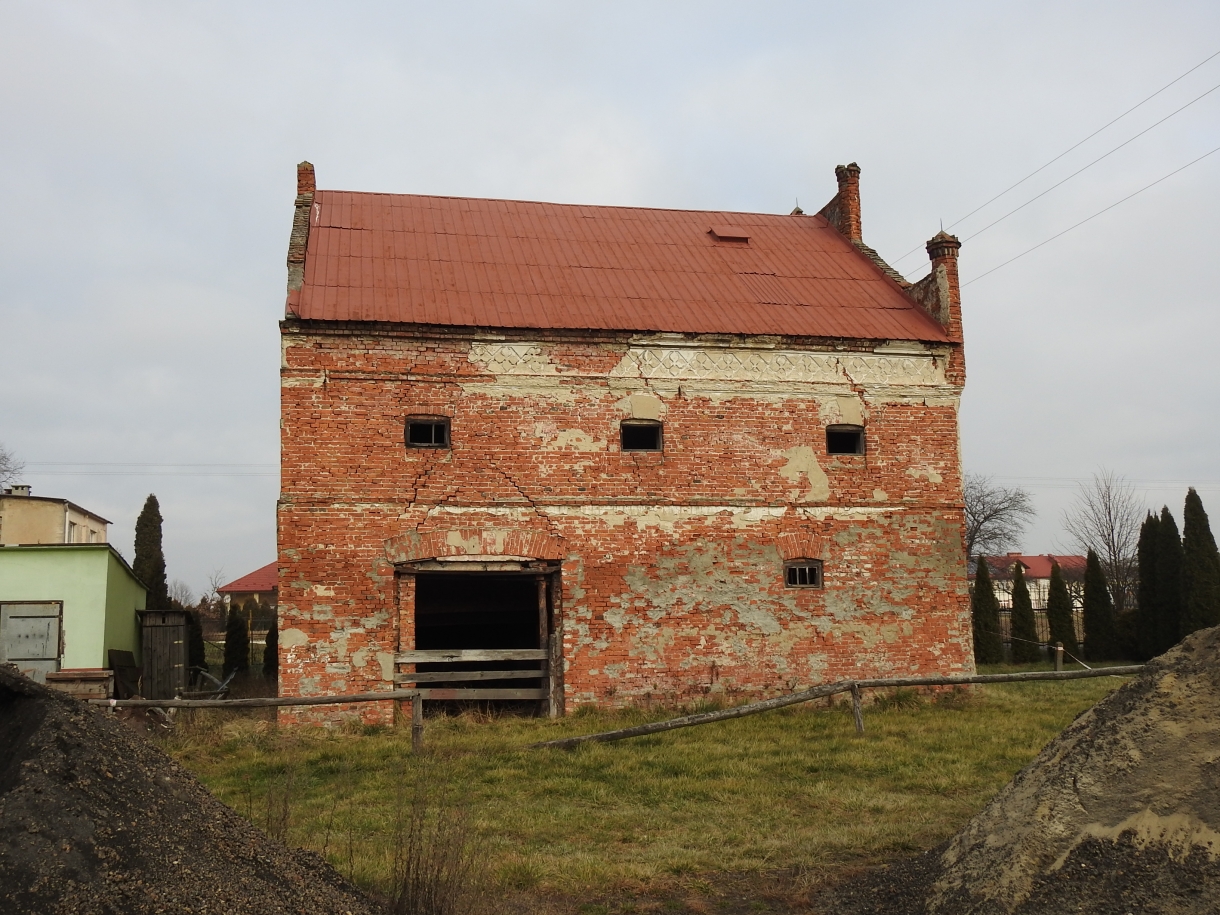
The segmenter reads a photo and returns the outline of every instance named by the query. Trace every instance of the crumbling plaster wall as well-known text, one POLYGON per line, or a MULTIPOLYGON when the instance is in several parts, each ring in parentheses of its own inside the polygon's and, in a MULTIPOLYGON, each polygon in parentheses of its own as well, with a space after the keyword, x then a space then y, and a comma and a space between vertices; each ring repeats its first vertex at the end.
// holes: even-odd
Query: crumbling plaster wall
POLYGON ((393 651, 410 647, 409 620, 400 619, 399 583, 387 544, 406 534, 468 530, 537 531, 564 545, 562 619, 566 703, 683 699, 706 694, 761 695, 850 674, 964 672, 973 669, 961 542, 961 478, 957 433, 958 384, 945 379, 952 348, 903 343, 839 348, 763 338, 699 338, 670 335, 428 335, 287 322, 283 326, 280 540, 281 685, 286 695, 380 689, 393 675, 393 651), (405 449, 403 419, 411 413, 451 416, 451 449, 405 449), (631 417, 664 421, 663 453, 622 453, 618 423, 631 417), (861 422, 867 429, 866 455, 827 455, 825 426, 861 422), (824 560, 825 589, 785 589, 781 564, 788 558, 824 560))

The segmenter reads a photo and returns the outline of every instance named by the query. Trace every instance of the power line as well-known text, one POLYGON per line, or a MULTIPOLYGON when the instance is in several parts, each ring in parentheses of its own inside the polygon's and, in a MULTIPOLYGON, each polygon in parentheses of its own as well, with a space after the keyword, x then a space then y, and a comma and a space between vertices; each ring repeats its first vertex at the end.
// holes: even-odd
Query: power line
POLYGON ((1204 93, 1143 130, 1043 191, 1034 197, 963 239, 965 241, 976 237, 1047 194, 1086 170, 1124 147, 1133 141, 1220 88, 1220 83, 1204 93))
POLYGON ((1092 220, 1162 182, 1202 160, 1220 151, 1220 146, 1204 154, 1121 199, 1075 224, 968 281, 962 284, 963 288, 1017 260, 1092 220))
POLYGON ((32 471, 30 475, 45 476, 137 476, 141 477, 158 476, 206 477, 274 477, 279 475, 274 472, 226 472, 178 471, 135 470, 125 471, 84 471, 59 470, 55 471, 32 471))
POLYGON ((279 467, 278 463, 231 463, 211 462, 189 463, 153 462, 73 462, 45 461, 43 462, 28 462, 24 465, 31 468, 42 467, 117 467, 140 468, 270 468, 279 467))
POLYGON ((24 467, 29 474, 43 476, 174 476, 197 477, 274 477, 278 475, 278 463, 224 463, 214 462, 192 463, 106 462, 70 462, 46 461, 42 462, 27 462, 24 467))
MULTIPOLYGON (((949 228, 953 227, 1002 197, 1062 158, 1115 123, 1136 110, 1220 54, 1220 51, 1217 51, 1144 99, 1090 134, 998 194, 965 215, 950 223, 949 228)), ((916 246, 893 262, 897 264, 922 248, 922 244, 916 246)))
MULTIPOLYGON (((1193 486, 1197 483, 1201 486, 1220 486, 1220 479, 1138 479, 1130 477, 1122 477, 1126 483, 1136 484, 1141 483, 1145 486, 1193 486)), ((995 479, 1044 479, 1060 483, 1087 483, 1092 482, 1093 477, 1007 477, 996 474, 995 479)))

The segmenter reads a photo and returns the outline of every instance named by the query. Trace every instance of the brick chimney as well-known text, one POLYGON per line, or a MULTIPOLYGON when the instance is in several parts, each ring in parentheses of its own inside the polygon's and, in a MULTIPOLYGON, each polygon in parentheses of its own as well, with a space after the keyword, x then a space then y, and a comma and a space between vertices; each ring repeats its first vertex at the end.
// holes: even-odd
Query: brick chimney
MULTIPOLYGON (((961 244, 959 239, 942 230, 925 244, 931 263, 931 271, 925 278, 907 288, 907 293, 932 317, 944 327, 950 339, 959 344, 962 340, 961 298, 958 265, 958 254, 961 244)), ((964 359, 959 349, 947 369, 950 378, 958 383, 964 383, 964 359)))
POLYGON ((838 192, 819 213, 831 223, 840 233, 853 242, 862 242, 862 228, 859 180, 861 170, 857 163, 853 162, 847 165, 838 165, 835 170, 838 183, 838 192))
POLYGON ((288 280, 287 285, 288 295, 287 312, 292 313, 295 302, 294 294, 303 285, 305 261, 316 185, 314 166, 306 160, 297 165, 297 192, 294 217, 287 258, 288 280))
POLYGON ((931 263, 932 273, 936 274, 943 266, 948 284, 948 302, 950 309, 957 311, 959 322, 961 301, 958 268, 958 252, 962 245, 958 238, 942 230, 925 244, 931 263))
POLYGON ((297 196, 312 195, 316 189, 316 181, 314 167, 311 163, 305 161, 298 164, 297 169, 297 196))

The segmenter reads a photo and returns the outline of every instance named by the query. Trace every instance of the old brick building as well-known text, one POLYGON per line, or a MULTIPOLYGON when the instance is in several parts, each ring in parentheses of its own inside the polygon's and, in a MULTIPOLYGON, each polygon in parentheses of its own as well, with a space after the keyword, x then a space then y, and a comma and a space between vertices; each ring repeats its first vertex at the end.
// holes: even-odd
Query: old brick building
MULTIPOLYGON (((290 250, 287 314, 282 324, 282 489, 279 507, 280 690, 287 696, 390 689, 400 650, 528 647, 549 651, 552 713, 581 704, 765 695, 851 675, 962 673, 973 670, 962 545, 962 496, 956 413, 964 380, 956 239, 941 232, 928 243, 932 274, 912 287, 861 242, 858 166, 839 167, 839 191, 818 216, 679 211, 315 190, 313 167, 302 163, 290 250)), ((360 709, 368 718, 390 715, 388 704, 360 709)))

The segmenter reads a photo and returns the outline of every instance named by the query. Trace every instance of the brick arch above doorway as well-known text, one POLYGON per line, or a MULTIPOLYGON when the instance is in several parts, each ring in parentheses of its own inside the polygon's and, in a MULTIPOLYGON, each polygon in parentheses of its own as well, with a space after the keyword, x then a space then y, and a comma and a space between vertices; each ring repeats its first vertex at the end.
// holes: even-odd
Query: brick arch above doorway
POLYGON ((398 564, 455 556, 508 558, 526 560, 561 560, 565 554, 565 540, 542 531, 483 527, 466 527, 425 532, 408 532, 385 541, 386 556, 391 563, 398 564))

